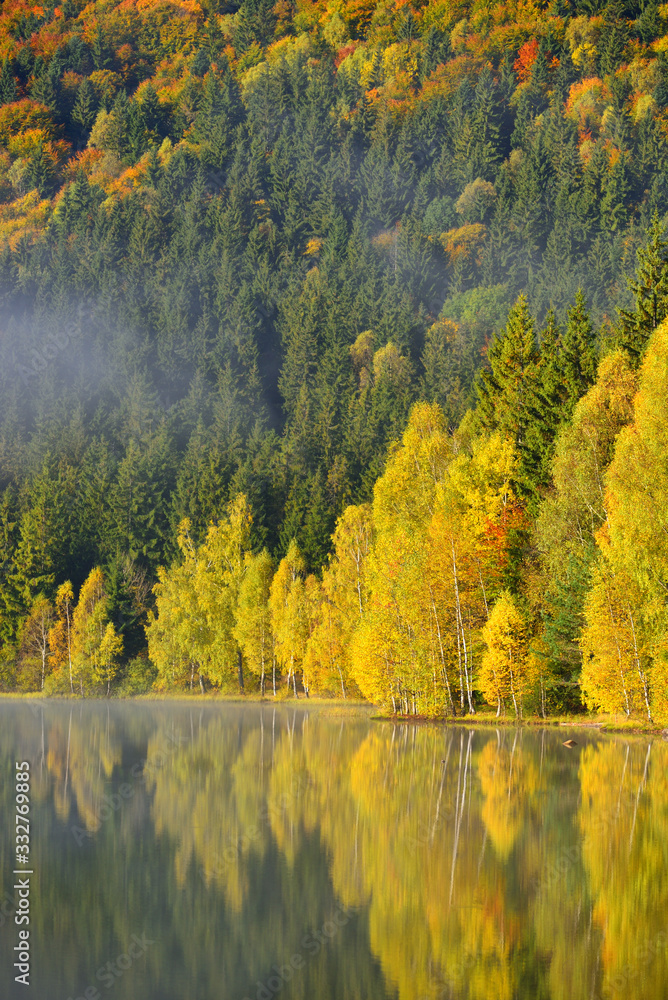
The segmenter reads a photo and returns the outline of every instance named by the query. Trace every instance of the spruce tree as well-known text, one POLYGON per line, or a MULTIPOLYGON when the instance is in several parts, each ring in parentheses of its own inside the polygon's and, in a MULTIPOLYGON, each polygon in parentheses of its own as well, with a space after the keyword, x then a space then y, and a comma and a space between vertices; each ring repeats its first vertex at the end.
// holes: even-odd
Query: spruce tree
POLYGON ((5 59, 2 65, 2 70, 0 73, 0 103, 7 104, 16 100, 17 96, 16 80, 11 70, 11 60, 5 59))
POLYGON ((54 170, 52 161, 44 147, 44 143, 40 141, 33 152, 29 162, 28 173, 32 187, 36 189, 43 196, 50 194, 54 178, 54 170))
POLYGON ((562 409, 564 390, 561 366, 562 332, 556 320, 554 312, 550 309, 540 339, 540 346, 535 376, 530 385, 529 417, 524 447, 521 454, 521 474, 527 489, 537 497, 539 493, 550 481, 555 439, 563 418, 562 409))
POLYGON ((569 310, 567 323, 561 346, 559 365, 561 372, 563 388, 563 398, 561 414, 562 422, 570 419, 577 402, 595 381, 597 360, 594 334, 586 306, 583 291, 579 288, 573 307, 569 310))
POLYGON ((623 52, 629 36, 628 23, 624 16, 625 12, 623 0, 612 0, 607 5, 604 12, 604 30, 600 47, 599 68, 602 75, 613 74, 623 60, 623 52))
POLYGON ((111 62, 108 46, 103 32, 101 22, 98 20, 95 33, 92 44, 92 53, 94 65, 96 70, 103 70, 108 69, 111 62))
POLYGON ((21 614, 25 608, 25 601, 21 592, 22 581, 15 579, 13 562, 17 541, 17 519, 16 499, 11 489, 6 489, 0 498, 0 640, 6 644, 12 641, 16 636, 21 614))
POLYGON ((638 367, 652 332, 668 314, 668 242, 665 238, 665 226, 660 220, 658 211, 655 211, 647 235, 646 244, 637 250, 638 263, 635 278, 629 281, 629 287, 635 297, 635 308, 631 310, 619 310, 620 315, 617 343, 629 353, 633 366, 638 367))
POLYGON ((59 82, 59 67, 55 58, 47 65, 38 59, 36 63, 34 76, 30 91, 32 99, 39 102, 55 112, 58 110, 58 100, 60 87, 59 82))
POLYGON ((555 577, 552 586, 546 595, 543 613, 544 632, 543 636, 551 678, 551 702, 555 711, 577 711, 582 704, 578 680, 582 664, 582 654, 577 640, 584 622, 583 611, 584 600, 591 583, 590 573, 593 546, 590 546, 589 557, 580 559, 573 555, 567 556, 561 575, 555 577))
POLYGON ((556 436, 561 426, 569 421, 577 402, 596 380, 596 353, 593 332, 582 291, 578 290, 575 303, 569 312, 565 332, 560 330, 553 312, 549 312, 541 338, 540 349, 533 375, 528 381, 526 434, 523 443, 519 446, 520 478, 526 490, 536 498, 549 483, 556 436))
POLYGON ((79 86, 71 117, 77 128, 80 148, 84 148, 97 113, 97 102, 94 90, 90 80, 86 77, 79 86))
POLYGON ((534 331, 534 323, 529 311, 526 295, 521 294, 509 313, 505 329, 493 339, 488 352, 489 368, 482 370, 478 387, 478 401, 477 414, 480 425, 486 430, 498 429, 512 440, 517 449, 521 450, 526 444, 526 432, 530 419, 531 396, 535 385, 537 354, 534 331))

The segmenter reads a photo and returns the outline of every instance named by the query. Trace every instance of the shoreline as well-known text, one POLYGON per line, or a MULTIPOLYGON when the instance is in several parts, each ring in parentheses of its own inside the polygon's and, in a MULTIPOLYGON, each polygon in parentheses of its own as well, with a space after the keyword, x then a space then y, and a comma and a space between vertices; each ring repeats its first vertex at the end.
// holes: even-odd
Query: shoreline
POLYGON ((373 721, 401 724, 439 725, 494 728, 516 728, 589 729, 603 734, 652 736, 668 739, 668 729, 658 724, 651 725, 635 719, 625 720, 592 720, 582 721, 561 716, 523 718, 519 719, 507 716, 498 718, 486 715, 463 716, 440 718, 422 716, 378 715, 372 717, 373 721))
POLYGON ((387 714, 380 712, 377 706, 360 699, 329 698, 303 695, 295 699, 293 695, 274 698, 270 695, 262 697, 256 691, 251 694, 211 692, 149 692, 135 695, 106 697, 102 696, 81 697, 77 695, 63 694, 45 696, 38 692, 0 692, 0 704, 6 701, 64 703, 68 702, 157 703, 168 702, 210 704, 268 705, 317 709, 335 709, 346 714, 356 713, 369 717, 371 721, 398 724, 478 727, 495 728, 549 728, 590 729, 604 734, 653 736, 668 739, 668 730, 659 723, 650 724, 641 720, 606 716, 571 716, 525 717, 518 719, 513 716, 500 716, 484 713, 455 717, 387 714))

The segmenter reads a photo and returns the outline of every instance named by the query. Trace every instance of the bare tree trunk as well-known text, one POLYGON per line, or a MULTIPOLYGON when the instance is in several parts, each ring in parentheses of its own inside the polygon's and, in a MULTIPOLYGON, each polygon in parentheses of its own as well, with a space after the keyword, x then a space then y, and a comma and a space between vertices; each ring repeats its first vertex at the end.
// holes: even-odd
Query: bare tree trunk
POLYGON ((241 648, 238 651, 238 679, 239 685, 241 692, 244 692, 244 685, 243 662, 243 658, 241 648))
POLYGON ((337 670, 339 674, 342 691, 342 695, 345 700, 346 698, 346 693, 344 684, 343 675, 341 670, 337 662, 337 670))
POLYGON ((454 542, 451 538, 453 574, 455 594, 457 643, 460 685, 460 703, 462 715, 464 711, 464 682, 463 678, 461 640, 460 635, 460 624, 461 620, 459 590, 458 583, 454 542))
POLYGON ((71 690, 72 695, 73 693, 73 686, 72 663, 71 647, 70 624, 70 619, 69 604, 66 609, 67 633, 68 664, 69 666, 69 675, 71 690))
POLYGON ((515 712, 516 718, 518 718, 518 708, 515 693, 513 672, 512 665, 512 650, 510 653, 509 665, 511 694, 513 701, 515 712))
POLYGON ((478 570, 479 580, 485 608, 487 619, 489 619, 489 609, 484 585, 481 571, 480 562, 476 556, 476 562, 478 570))
POLYGON ((433 594, 432 588, 429 587, 432 604, 432 608, 436 625, 440 656, 441 660, 442 671, 448 698, 453 715, 455 715, 455 708, 452 694, 447 674, 446 664, 441 631, 435 600, 433 594))
POLYGON ((641 682, 648 720, 651 724, 652 720, 651 711, 649 702, 647 680, 646 674, 641 665, 637 642, 633 617, 630 608, 627 608, 628 615, 631 626, 634 648, 634 658, 639 678, 641 682))
POLYGON ((465 630, 463 620, 461 613, 461 607, 458 608, 462 638, 462 642, 464 653, 464 674, 466 682, 467 697, 470 714, 475 714, 475 710, 472 704, 472 665, 469 673, 469 652, 465 637, 465 630))

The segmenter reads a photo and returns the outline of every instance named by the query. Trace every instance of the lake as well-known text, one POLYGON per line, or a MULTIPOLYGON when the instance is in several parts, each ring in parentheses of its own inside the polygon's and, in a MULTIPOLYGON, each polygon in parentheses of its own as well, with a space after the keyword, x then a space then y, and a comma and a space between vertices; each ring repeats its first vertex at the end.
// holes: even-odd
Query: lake
POLYGON ((460 1000, 604 1000, 609 997, 661 1000, 668 996, 668 742, 629 736, 604 736, 593 730, 444 727, 372 721, 364 711, 279 705, 3 701, 0 705, 0 757, 3 777, 0 904, 1 996, 10 998, 152 1000, 460 1000), (23 868, 15 862, 15 763, 30 763, 29 854, 23 868), (13 980, 20 928, 14 921, 17 906, 29 916, 29 989, 13 980), (561 744, 569 735, 578 743, 570 750, 561 744), (20 900, 16 883, 29 885, 20 900))

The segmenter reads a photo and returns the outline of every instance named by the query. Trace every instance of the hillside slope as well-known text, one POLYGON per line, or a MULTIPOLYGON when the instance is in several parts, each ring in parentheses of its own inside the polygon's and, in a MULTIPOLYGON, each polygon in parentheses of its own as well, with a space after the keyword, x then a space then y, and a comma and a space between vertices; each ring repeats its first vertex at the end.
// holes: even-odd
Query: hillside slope
POLYGON ((13 637, 34 596, 68 578, 78 587, 95 565, 103 564, 126 585, 134 572, 151 582, 176 553, 177 525, 187 515, 197 538, 238 491, 246 494, 254 512, 252 543, 282 556, 294 536, 312 570, 324 564, 337 517, 348 503, 366 501, 415 400, 437 402, 453 430, 471 404, 475 375, 520 291, 541 328, 551 307, 562 321, 582 288, 579 317, 608 337, 618 308, 631 305, 626 282, 653 213, 667 213, 668 5, 612 3, 301 2, 254 0, 234 4, 128 0, 81 5, 69 0, 60 7, 6 1, 0 10, 0 490, 0 582, 4 635, 13 637))

